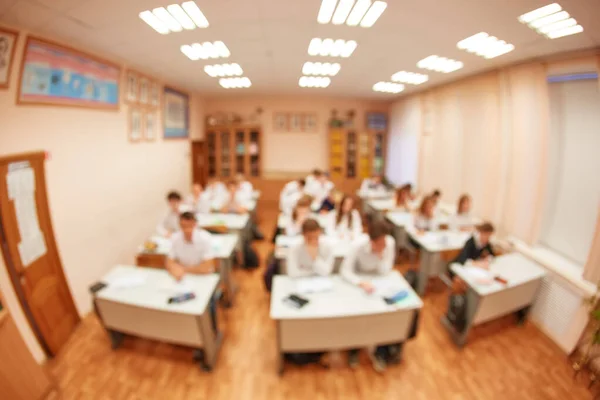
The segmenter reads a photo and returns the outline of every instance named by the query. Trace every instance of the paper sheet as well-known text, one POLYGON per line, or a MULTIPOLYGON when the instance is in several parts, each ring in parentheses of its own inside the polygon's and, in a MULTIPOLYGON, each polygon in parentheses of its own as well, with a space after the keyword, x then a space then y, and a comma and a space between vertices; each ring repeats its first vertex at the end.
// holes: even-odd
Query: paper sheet
POLYGON ((109 287, 114 288, 122 289, 126 289, 135 287, 142 286, 146 283, 146 276, 141 273, 134 273, 120 276, 113 279, 109 281, 109 287))
POLYGON ((467 266, 463 268, 464 272, 478 284, 484 285, 488 285, 494 283, 494 277, 491 272, 481 268, 473 266, 467 266))
POLYGON ((174 279, 172 279, 162 283, 159 288, 161 290, 170 292, 175 293, 185 293, 193 291, 193 285, 189 278, 184 276, 179 282, 174 279))
POLYGON ((297 280, 296 285, 296 291, 300 294, 316 293, 329 291, 333 289, 333 283, 331 279, 327 277, 310 277, 306 278, 302 278, 297 280))
POLYGON ((384 297, 389 297, 393 296, 404 288, 397 283, 395 283, 384 277, 379 278, 374 278, 370 280, 371 283, 375 288, 373 295, 384 297))

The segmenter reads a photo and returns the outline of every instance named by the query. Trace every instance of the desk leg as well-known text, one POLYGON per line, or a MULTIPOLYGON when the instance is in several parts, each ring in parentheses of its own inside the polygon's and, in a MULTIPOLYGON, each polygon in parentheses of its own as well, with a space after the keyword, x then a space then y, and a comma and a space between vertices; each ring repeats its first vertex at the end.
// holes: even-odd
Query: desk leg
POLYGON ((113 330, 107 329, 107 332, 109 336, 109 338, 111 342, 111 348, 114 350, 118 349, 122 343, 123 340, 125 336, 124 334, 113 330))
POLYGON ((204 313, 197 318, 198 327, 201 333, 204 348, 201 350, 196 350, 194 353, 194 360, 200 363, 201 367, 207 372, 211 372, 216 362, 217 356, 221 346, 223 338, 216 316, 216 308, 214 304, 214 292, 213 294, 213 299, 204 313))
POLYGON ((433 254, 421 248, 420 261, 420 265, 418 275, 417 288, 417 292, 421 297, 424 293, 428 282, 429 276, 429 272, 430 266, 432 262, 433 254))
POLYGON ((531 306, 527 306, 519 310, 515 313, 517 317, 519 326, 520 325, 523 325, 527 319, 531 306))
POLYGON ((220 272, 222 275, 223 282, 224 282, 227 294, 225 304, 227 308, 231 307, 237 290, 232 273, 232 258, 231 257, 220 260, 220 265, 221 269, 220 272))
POLYGON ((276 321, 276 340, 278 363, 278 372, 279 376, 283 376, 285 364, 285 361, 284 354, 281 348, 281 323, 280 321, 276 321))
POLYGON ((465 325, 462 331, 458 331, 452 323, 448 319, 445 314, 441 319, 441 323, 445 326, 456 345, 462 348, 466 344, 469 332, 473 326, 475 316, 480 304, 480 297, 470 287, 466 294, 466 305, 465 325))

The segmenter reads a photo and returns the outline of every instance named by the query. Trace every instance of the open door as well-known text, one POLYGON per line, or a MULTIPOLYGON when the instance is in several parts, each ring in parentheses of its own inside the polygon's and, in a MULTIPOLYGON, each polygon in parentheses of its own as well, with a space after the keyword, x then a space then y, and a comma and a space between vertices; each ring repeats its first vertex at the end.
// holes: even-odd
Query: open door
POLYGON ((3 257, 15 291, 31 326, 40 343, 50 356, 56 355, 71 335, 80 320, 64 275, 55 240, 48 207, 44 168, 45 154, 40 152, 0 158, 0 243, 3 257))
POLYGON ((204 187, 206 183, 206 155, 204 149, 204 141, 191 141, 192 151, 192 175, 193 183, 200 183, 204 187))

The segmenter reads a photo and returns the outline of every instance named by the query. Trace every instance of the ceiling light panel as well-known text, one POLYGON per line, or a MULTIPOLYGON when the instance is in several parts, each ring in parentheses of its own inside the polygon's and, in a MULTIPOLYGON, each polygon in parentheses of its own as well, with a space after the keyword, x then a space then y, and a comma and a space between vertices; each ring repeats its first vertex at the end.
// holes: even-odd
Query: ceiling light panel
POLYGON ((248 77, 236 77, 232 78, 220 78, 219 83, 223 88, 228 89, 243 88, 247 88, 251 87, 252 83, 248 77))
POLYGON ((405 83, 407 84, 418 85, 428 81, 428 75, 424 74, 410 72, 404 71, 400 71, 391 76, 392 81, 399 83, 405 83))
POLYGON ((485 58, 488 59, 494 58, 512 51, 515 47, 511 44, 499 39, 484 32, 479 33, 462 40, 457 43, 458 48, 485 58))
POLYGON ((230 57, 230 52, 226 45, 221 41, 217 41, 212 43, 210 42, 199 43, 195 43, 190 45, 184 45, 180 48, 183 54, 184 54, 189 58, 194 61, 202 59, 204 60, 208 59, 225 58, 230 57))
POLYGON ((167 34, 173 32, 180 32, 184 30, 192 30, 198 28, 205 28, 209 26, 208 21, 202 12, 198 7, 194 1, 188 1, 181 4, 172 4, 165 7, 156 8, 151 11, 147 10, 140 13, 139 17, 157 32, 161 34, 167 34))
POLYGON ((352 40, 346 41, 341 39, 335 40, 328 38, 324 39, 318 38, 313 38, 309 45, 308 54, 312 56, 319 56, 342 57, 347 58, 353 53, 357 46, 356 42, 352 40))
POLYGON ((340 71, 341 67, 339 63, 331 63, 311 62, 307 62, 303 64, 302 73, 305 75, 314 75, 331 76, 335 76, 340 71))
POLYGON ((399 93, 403 91, 405 87, 403 84, 390 82, 384 82, 383 81, 376 83, 373 87, 373 91, 387 93, 392 93, 394 94, 399 93))
POLYGON ((367 28, 372 27, 384 12, 387 7, 387 3, 383 1, 359 0, 323 0, 317 17, 317 21, 322 24, 327 24, 331 23, 335 25, 340 25, 345 24, 352 27, 359 26, 367 28))
POLYGON ((332 80, 328 77, 303 76, 299 80, 299 86, 307 88, 325 88, 329 86, 332 80))
POLYGON ((204 67, 204 71, 211 77, 224 77, 239 76, 243 75, 243 71, 240 65, 236 63, 230 64, 224 64, 208 65, 204 67))
POLYGON ((455 60, 435 55, 433 55, 421 60, 417 63, 417 67, 443 73, 449 73, 457 70, 463 68, 463 63, 455 60))
POLYGON ((532 29, 545 36, 550 39, 554 39, 583 32, 583 27, 577 23, 575 19, 557 3, 554 3, 549 5, 542 7, 522 15, 517 19, 521 22, 528 25, 532 29))

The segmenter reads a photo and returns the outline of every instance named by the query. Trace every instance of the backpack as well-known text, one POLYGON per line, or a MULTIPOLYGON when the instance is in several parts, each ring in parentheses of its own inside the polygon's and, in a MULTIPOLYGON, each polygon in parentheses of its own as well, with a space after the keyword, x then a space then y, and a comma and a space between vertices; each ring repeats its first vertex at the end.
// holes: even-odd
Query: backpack
POLYGON ((248 242, 244 244, 243 249, 244 255, 245 265, 242 266, 242 268, 249 269, 254 269, 260 266, 260 261, 258 255, 255 250, 251 247, 250 242, 248 242))
POLYGON ((312 353, 285 353, 284 356, 285 360, 293 364, 301 366, 306 365, 317 363, 320 363, 321 358, 324 354, 324 352, 316 352, 312 353))
POLYGON ((279 274, 280 267, 279 262, 275 257, 270 257, 266 270, 263 276, 265 287, 268 292, 271 292, 272 284, 273 279, 275 275, 279 274))

